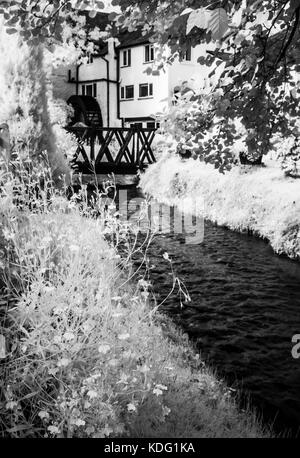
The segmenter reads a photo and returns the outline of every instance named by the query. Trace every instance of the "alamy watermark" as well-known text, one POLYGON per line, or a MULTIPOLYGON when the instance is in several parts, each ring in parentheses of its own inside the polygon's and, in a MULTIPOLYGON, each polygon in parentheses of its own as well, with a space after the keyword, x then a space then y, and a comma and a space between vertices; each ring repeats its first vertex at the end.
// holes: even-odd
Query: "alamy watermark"
POLYGON ((300 334, 296 334, 292 336, 292 343, 296 344, 292 347, 291 353, 293 358, 295 359, 299 359, 300 357, 300 334))
POLYGON ((202 199, 197 198, 197 200, 190 198, 180 202, 178 206, 159 203, 153 199, 149 200, 141 196, 135 196, 130 199, 130 194, 127 189, 119 189, 114 199, 106 197, 104 200, 106 206, 112 205, 117 207, 118 216, 122 220, 131 223, 142 233, 150 231, 156 233, 172 234, 181 236, 181 240, 187 244, 199 244, 203 242, 204 236, 204 207, 202 199))

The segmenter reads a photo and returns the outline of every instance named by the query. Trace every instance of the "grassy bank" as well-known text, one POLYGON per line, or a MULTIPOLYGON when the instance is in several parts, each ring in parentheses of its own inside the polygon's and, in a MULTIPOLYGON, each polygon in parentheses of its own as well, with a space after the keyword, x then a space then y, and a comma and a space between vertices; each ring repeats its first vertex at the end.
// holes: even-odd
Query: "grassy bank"
POLYGON ((266 167, 236 167, 224 175, 215 170, 212 165, 208 165, 192 159, 183 161, 177 156, 171 155, 165 155, 157 163, 150 166, 142 177, 140 185, 144 192, 148 193, 159 201, 171 205, 177 205, 188 212, 193 210, 195 204, 199 203, 198 207, 207 219, 234 230, 243 231, 249 231, 268 240, 276 253, 280 254, 284 253, 291 258, 300 260, 300 180, 285 177, 283 172, 277 167, 270 165, 266 167))
POLYGON ((52 196, 51 203, 42 199, 33 210, 16 203, 9 183, 2 190, 0 206, 1 216, 1 244, 4 254, 1 274, 9 288, 5 297, 11 301, 4 320, 2 316, 0 333, 6 338, 6 355, 1 354, 0 436, 6 437, 262 437, 267 435, 252 413, 239 411, 233 393, 206 368, 187 340, 150 302, 145 279, 132 278, 130 257, 133 248, 128 227, 118 227, 115 219, 104 212, 96 219, 84 208, 79 209, 74 203, 52 196), (120 256, 117 246, 127 244, 129 249, 120 256))

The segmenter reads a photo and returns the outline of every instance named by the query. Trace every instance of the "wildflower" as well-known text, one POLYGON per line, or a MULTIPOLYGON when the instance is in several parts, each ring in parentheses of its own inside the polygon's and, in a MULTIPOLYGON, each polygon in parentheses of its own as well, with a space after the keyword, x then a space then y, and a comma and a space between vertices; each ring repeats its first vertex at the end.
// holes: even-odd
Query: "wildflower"
POLYGON ((143 279, 140 279, 138 282, 138 283, 142 288, 147 289, 150 285, 150 283, 143 279))
POLYGON ((47 285, 49 286, 44 286, 43 291, 45 293, 49 293, 54 291, 55 289, 55 287, 51 285, 47 285))
POLYGON ((38 415, 42 420, 44 419, 46 420, 50 418, 48 417, 50 417, 48 412, 46 411, 40 411, 38 414, 38 415))
POLYGON ((158 388, 162 390, 167 390, 168 389, 167 386, 159 384, 154 385, 157 387, 155 388, 158 388))
POLYGON ((4 237, 7 241, 12 240, 15 238, 15 234, 12 232, 11 232, 6 228, 5 227, 2 231, 4 237))
POLYGON ((79 246, 77 245, 70 245, 70 251, 74 252, 78 252, 79 250, 79 246))
POLYGON ((62 336, 56 335, 53 337, 53 342, 57 344, 60 344, 62 340, 61 337, 62 336))
POLYGON ((169 254, 166 252, 163 253, 163 257, 165 260, 169 260, 170 262, 169 254))
POLYGON ((86 433, 89 435, 93 434, 95 432, 95 428, 92 426, 88 426, 86 429, 86 433))
POLYGON ((60 432, 59 428, 56 426, 52 425, 48 427, 47 430, 53 435, 58 435, 60 432))
POLYGON ((124 313, 118 312, 116 312, 112 314, 113 319, 114 318, 118 318, 124 315, 122 314, 124 313))
POLYGON ((136 411, 136 408, 134 404, 133 403, 129 403, 128 405, 127 403, 127 410, 130 412, 136 411))
POLYGON ((79 419, 76 419, 72 421, 72 424, 77 426, 79 427, 82 426, 83 426, 87 423, 83 420, 79 419))
POLYGON ((157 388, 154 388, 153 391, 153 395, 154 393, 157 397, 158 396, 163 394, 163 391, 157 388))
POLYGON ((18 406, 18 403, 14 401, 10 401, 6 403, 6 409, 9 410, 14 410, 14 408, 18 406))
POLYGON ((125 333, 118 335, 118 339, 121 340, 127 340, 130 336, 130 334, 128 333, 125 333))
POLYGON ((139 371, 143 373, 149 372, 150 370, 150 369, 145 363, 140 369, 139 367, 139 371))
POLYGON ((52 239, 50 236, 46 236, 41 240, 41 244, 43 245, 47 245, 51 243, 52 239))
POLYGON ((87 396, 91 399, 97 398, 98 397, 98 393, 94 390, 90 390, 87 392, 87 396))
POLYGON ((162 412, 164 417, 169 415, 171 411, 171 409, 166 406, 163 405, 162 408, 162 412))
POLYGON ((154 389, 153 388, 153 393, 157 396, 159 396, 163 394, 163 390, 167 390, 167 387, 165 385, 157 384, 156 385, 154 389))
POLYGON ((98 350, 98 352, 104 354, 104 355, 108 353, 110 349, 110 346, 107 344, 101 344, 103 345, 99 345, 98 350))
POLYGON ((52 368, 48 369, 48 371, 49 375, 54 375, 52 376, 56 375, 57 371, 58 373, 58 369, 56 368, 52 368))
POLYGON ((70 360, 66 358, 63 358, 57 362, 57 366, 60 367, 65 367, 69 365, 70 361, 70 360))
POLYGON ((69 332, 65 332, 63 336, 66 341, 70 341, 75 339, 75 335, 73 333, 69 332))

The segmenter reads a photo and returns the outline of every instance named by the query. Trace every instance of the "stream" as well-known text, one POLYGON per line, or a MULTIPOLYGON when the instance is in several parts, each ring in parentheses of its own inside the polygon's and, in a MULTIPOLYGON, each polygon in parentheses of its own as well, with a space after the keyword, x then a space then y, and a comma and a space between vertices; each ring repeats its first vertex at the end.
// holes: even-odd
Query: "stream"
MULTIPOLYGON (((158 301, 164 300, 170 292, 172 283, 172 275, 169 262, 162 257, 166 251, 172 260, 173 269, 188 290, 191 301, 182 308, 176 290, 163 304, 161 310, 169 315, 194 341, 203 360, 217 370, 218 375, 223 378, 231 386, 240 390, 244 399, 249 399, 251 404, 266 423, 274 425, 275 432, 283 432, 294 436, 300 434, 300 359, 293 359, 291 352, 293 345, 291 339, 294 334, 300 334, 300 264, 285 257, 276 255, 268 243, 256 237, 232 231, 205 221, 203 240, 196 244, 186 244, 184 234, 172 234, 172 227, 155 234, 148 253, 151 267, 150 278, 158 301)), ((130 192, 131 206, 135 208, 134 198, 142 196, 139 191, 133 188, 130 192)))

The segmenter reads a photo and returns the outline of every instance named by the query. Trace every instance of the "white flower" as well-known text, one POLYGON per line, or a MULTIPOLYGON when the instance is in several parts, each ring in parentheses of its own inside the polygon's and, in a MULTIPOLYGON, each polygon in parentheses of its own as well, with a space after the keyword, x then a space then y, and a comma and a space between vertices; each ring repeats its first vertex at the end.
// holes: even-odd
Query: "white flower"
POLYGON ((128 332, 123 333, 125 334, 119 334, 118 337, 119 340, 125 340, 129 339, 130 335, 129 333, 128 335, 128 332))
POLYGON ((150 368, 146 365, 144 364, 139 370, 140 372, 145 373, 150 371, 150 368))
POLYGON ((159 384, 154 385, 157 386, 155 387, 161 390, 167 390, 168 389, 167 386, 159 384))
POLYGON ((110 348, 111 347, 107 344, 101 344, 100 346, 99 344, 98 351, 99 353, 106 354, 109 352, 110 348))
POLYGON ((154 393, 157 397, 158 396, 163 394, 163 391, 157 388, 154 388, 153 391, 153 395, 154 393))
POLYGON ((166 406, 162 406, 163 416, 168 416, 170 414, 171 410, 171 409, 166 406))
POLYGON ((79 250, 79 246, 77 245, 70 245, 70 251, 74 252, 78 252, 79 250))
POLYGON ((163 258, 166 260, 170 260, 169 256, 170 255, 166 252, 163 253, 163 258))
POLYGON ((60 367, 65 367, 69 365, 70 361, 70 360, 66 358, 63 358, 57 362, 57 366, 60 367))
POLYGON ((58 369, 56 368, 50 368, 52 369, 48 369, 49 376, 50 375, 54 375, 52 376, 56 375, 57 371, 58 373, 58 369))
POLYGON ((10 401, 6 403, 6 409, 10 410, 14 410, 14 408, 18 406, 18 403, 14 401, 10 401))
POLYGON ((57 335, 55 335, 53 339, 53 342, 57 344, 61 343, 61 336, 57 335))
POLYGON ((72 421, 72 425, 73 424, 79 427, 82 426, 83 426, 87 423, 83 420, 79 419, 76 419, 72 421))
POLYGON ((93 390, 89 390, 87 393, 87 396, 91 399, 93 399, 98 397, 98 393, 97 392, 93 390))
POLYGON ((75 339, 75 335, 73 333, 69 332, 65 332, 63 336, 65 340, 70 341, 75 339))
POLYGON ((127 403, 127 410, 130 412, 136 411, 136 408, 134 404, 133 403, 129 403, 128 405, 127 403))
POLYGON ((48 419, 49 417, 49 413, 46 411, 40 411, 38 414, 38 416, 42 419, 48 419))
POLYGON ((60 432, 59 428, 53 425, 51 427, 50 425, 47 429, 51 434, 56 435, 60 433, 60 432))
POLYGON ((118 339, 121 340, 128 340, 126 339, 130 338, 130 334, 128 333, 124 333, 119 335, 118 334, 118 339))

